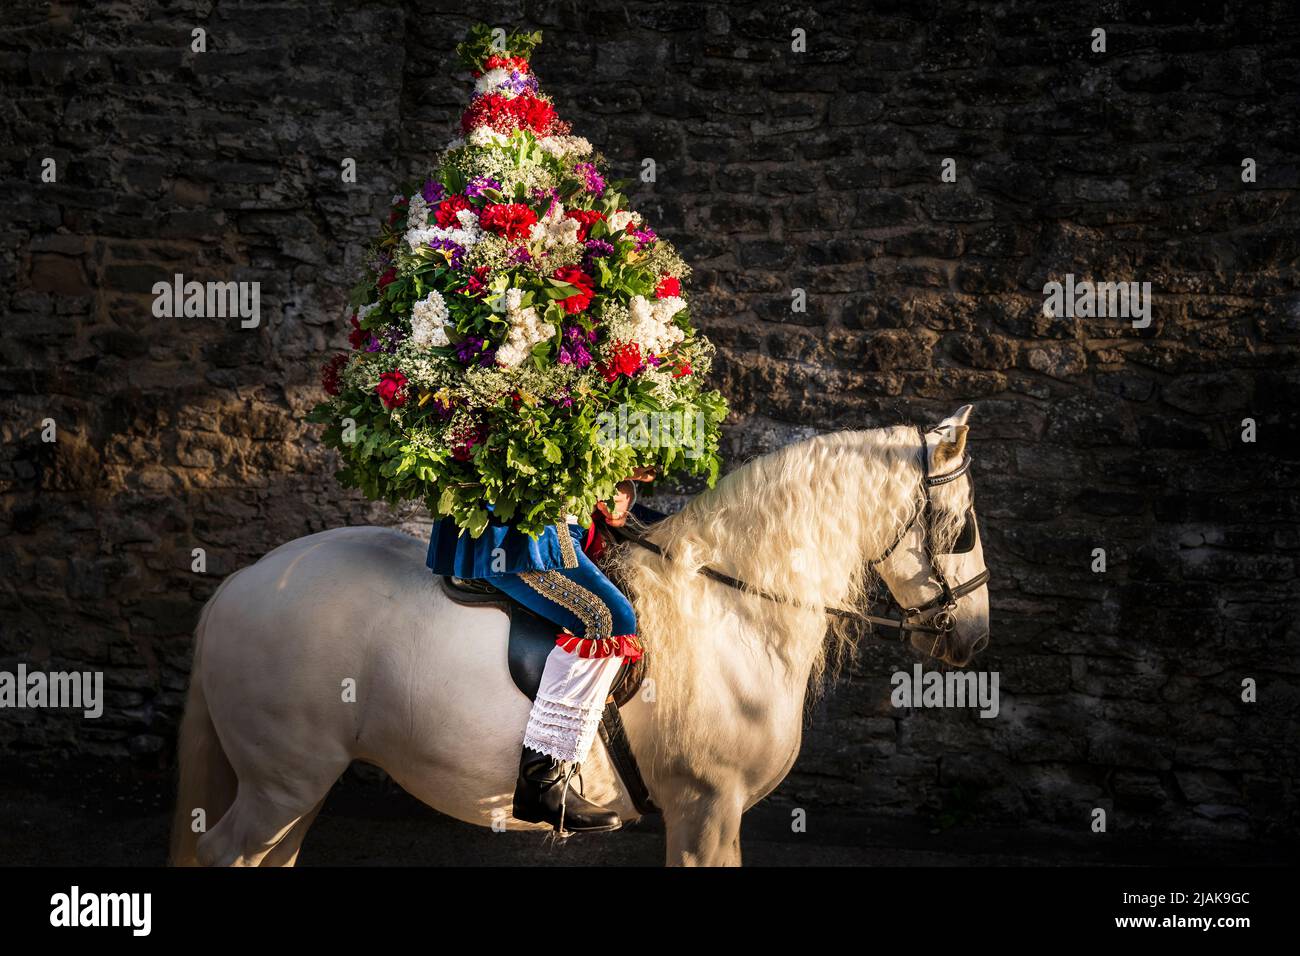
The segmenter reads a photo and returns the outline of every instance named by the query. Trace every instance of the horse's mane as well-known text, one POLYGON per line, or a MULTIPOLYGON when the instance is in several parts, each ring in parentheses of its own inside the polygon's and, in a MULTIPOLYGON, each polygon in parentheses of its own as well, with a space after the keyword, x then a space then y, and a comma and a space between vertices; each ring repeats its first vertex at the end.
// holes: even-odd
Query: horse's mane
MULTIPOLYGON (((845 431, 816 436, 752 460, 725 476, 715 487, 691 500, 681 511, 648 528, 647 538, 669 551, 673 560, 660 559, 633 545, 623 548, 621 572, 636 595, 640 628, 649 651, 659 704, 670 707, 688 701, 699 628, 735 595, 720 596, 727 589, 696 574, 705 565, 744 581, 755 589, 796 600, 803 607, 756 598, 743 602, 743 611, 787 666, 796 667, 811 654, 810 700, 854 653, 858 627, 815 609, 863 607, 877 582, 869 566, 901 533, 921 502, 918 437, 909 425, 863 431, 845 431)), ((967 482, 954 482, 932 489, 934 542, 945 550, 958 535, 970 496, 967 482)))

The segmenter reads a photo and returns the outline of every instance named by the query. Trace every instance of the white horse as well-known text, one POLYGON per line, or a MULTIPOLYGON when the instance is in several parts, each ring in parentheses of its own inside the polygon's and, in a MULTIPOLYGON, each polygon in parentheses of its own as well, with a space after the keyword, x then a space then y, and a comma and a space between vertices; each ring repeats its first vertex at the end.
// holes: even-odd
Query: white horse
MULTIPOLYGON (((922 623, 948 613, 947 630, 909 632, 913 646, 962 666, 988 641, 988 603, 978 531, 971 550, 951 555, 973 497, 969 475, 961 475, 970 405, 924 435, 928 475, 960 474, 955 480, 927 485, 918 429, 902 427, 821 435, 749 462, 647 532, 667 555, 625 543, 618 558, 634 599, 650 668, 641 691, 621 712, 649 792, 664 814, 669 864, 738 865, 741 815, 781 783, 799 753, 806 701, 852 647, 857 628, 826 609, 864 608, 876 579, 922 623), (972 583, 942 609, 933 602, 948 581, 972 583), (743 591, 699 572, 707 567, 745 582, 743 591)), ((425 566, 425 543, 391 529, 350 526, 289 542, 224 580, 197 624, 191 685, 179 738, 180 785, 172 838, 173 864, 291 866, 329 789, 352 760, 374 763, 425 804, 466 822, 503 829, 539 829, 508 817, 529 703, 507 671, 507 617, 494 607, 465 607, 449 600, 425 566)), ((583 770, 584 794, 630 821, 639 815, 599 742, 583 770)))

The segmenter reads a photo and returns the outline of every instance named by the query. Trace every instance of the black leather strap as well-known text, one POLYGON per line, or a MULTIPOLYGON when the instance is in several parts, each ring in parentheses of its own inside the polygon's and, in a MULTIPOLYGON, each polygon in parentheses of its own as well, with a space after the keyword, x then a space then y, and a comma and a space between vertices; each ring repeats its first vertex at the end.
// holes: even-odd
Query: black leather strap
MULTIPOLYGON (((957 599, 987 583, 990 578, 987 568, 968 581, 952 588, 930 552, 931 534, 931 502, 930 489, 958 478, 969 470, 971 459, 968 454, 954 471, 935 477, 930 474, 928 446, 924 430, 918 425, 914 425, 920 442, 919 460, 924 501, 900 532, 897 538, 872 565, 880 564, 894 552, 914 523, 921 520, 925 546, 941 592, 919 608, 899 608, 902 614, 901 620, 830 606, 807 605, 794 599, 751 587, 744 581, 708 566, 698 568, 697 573, 739 591, 773 602, 820 611, 840 618, 864 622, 872 625, 872 636, 879 637, 875 629, 881 627, 896 631, 900 640, 905 640, 910 632, 939 633, 945 629, 927 621, 912 620, 917 614, 938 607, 946 609, 952 607, 957 599)), ((662 547, 625 527, 612 529, 618 536, 668 560, 673 560, 662 547)), ((952 615, 946 615, 950 627, 952 615)))
POLYGON ((646 815, 663 812, 654 802, 641 774, 617 706, 612 703, 607 703, 599 728, 599 733, 616 771, 623 780, 633 804, 641 814, 646 815))

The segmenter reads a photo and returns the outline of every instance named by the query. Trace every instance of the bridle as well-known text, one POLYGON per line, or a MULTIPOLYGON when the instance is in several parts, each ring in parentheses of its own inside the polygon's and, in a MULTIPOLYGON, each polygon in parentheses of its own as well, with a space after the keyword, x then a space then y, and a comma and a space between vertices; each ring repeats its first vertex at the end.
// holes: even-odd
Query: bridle
MULTIPOLYGON (((866 623, 875 637, 877 627, 897 631, 897 641, 906 640, 911 633, 934 634, 932 651, 938 648, 956 628, 953 611, 962 597, 985 585, 991 577, 986 567, 966 582, 951 586, 936 560, 933 546, 931 489, 949 483, 967 473, 971 464, 971 457, 966 454, 957 468, 938 477, 929 473, 928 448, 923 429, 914 425, 920 439, 921 486, 925 499, 890 546, 870 564, 873 568, 889 559, 919 520, 922 526, 924 547, 939 593, 924 604, 905 608, 890 594, 889 607, 897 612, 897 617, 868 614, 836 607, 817 608, 786 597, 754 588, 739 579, 708 566, 699 567, 698 573, 722 584, 774 602, 823 611, 834 616, 866 623)), ((973 509, 968 509, 963 527, 950 553, 965 553, 973 549, 977 532, 973 509)), ((624 528, 617 528, 620 536, 666 559, 672 560, 662 547, 624 528)))
MULTIPOLYGON (((952 586, 936 560, 932 529, 933 507, 931 489, 955 480, 968 472, 971 464, 971 457, 965 453, 957 469, 939 476, 932 476, 929 471, 928 447, 923 429, 914 425, 920 441, 921 486, 925 500, 883 554, 870 564, 878 567, 894 553, 916 523, 921 523, 923 544, 938 592, 935 597, 922 604, 905 608, 890 594, 889 603, 899 613, 899 618, 859 615, 873 625, 896 630, 900 641, 907 639, 910 633, 935 634, 932 652, 955 630, 956 622, 952 612, 962 597, 985 585, 991 577, 986 567, 970 579, 952 586)), ((974 511, 971 507, 966 513, 964 524, 949 554, 966 553, 973 549, 977 532, 974 511)), ((840 609, 828 608, 829 613, 838 613, 840 609)))

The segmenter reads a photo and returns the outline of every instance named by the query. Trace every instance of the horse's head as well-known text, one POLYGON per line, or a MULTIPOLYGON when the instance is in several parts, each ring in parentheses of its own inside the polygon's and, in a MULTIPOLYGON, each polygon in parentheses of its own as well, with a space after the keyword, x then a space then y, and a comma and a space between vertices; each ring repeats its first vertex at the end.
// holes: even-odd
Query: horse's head
POLYGON ((913 435, 919 474, 912 518, 875 567, 901 612, 911 645, 946 663, 965 667, 989 640, 988 597, 983 551, 973 503, 973 488, 966 451, 970 405, 966 405, 925 434, 924 466, 920 455, 920 437, 913 435))

